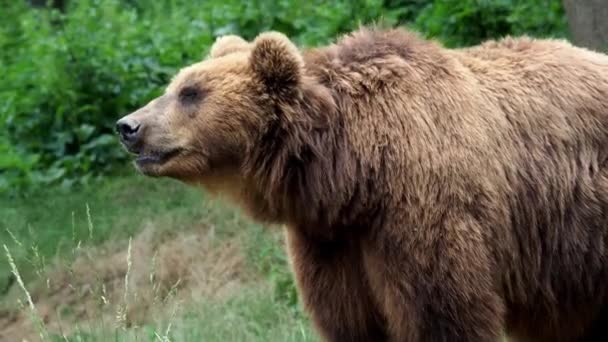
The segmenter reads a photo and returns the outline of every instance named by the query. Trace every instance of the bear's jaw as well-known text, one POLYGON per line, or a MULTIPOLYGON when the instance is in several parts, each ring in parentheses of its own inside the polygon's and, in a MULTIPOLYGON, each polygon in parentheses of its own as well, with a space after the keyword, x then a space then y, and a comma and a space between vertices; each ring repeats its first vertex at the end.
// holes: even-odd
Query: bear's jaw
POLYGON ((164 174, 164 166, 177 157, 183 154, 184 150, 180 148, 170 148, 172 149, 161 150, 143 151, 135 155, 134 164, 138 171, 147 176, 161 177, 162 176, 170 176, 164 174))
POLYGON ((149 164, 154 164, 161 165, 180 154, 182 150, 181 148, 173 148, 175 149, 170 149, 166 151, 154 151, 147 153, 142 153, 136 156, 135 163, 140 167, 144 167, 149 164))

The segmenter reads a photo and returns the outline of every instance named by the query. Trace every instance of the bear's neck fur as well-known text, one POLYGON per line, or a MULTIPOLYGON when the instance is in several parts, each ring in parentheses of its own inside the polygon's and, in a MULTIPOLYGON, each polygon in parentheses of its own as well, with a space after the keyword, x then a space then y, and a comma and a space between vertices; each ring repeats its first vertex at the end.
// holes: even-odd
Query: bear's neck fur
MULTIPOLYGON (((378 76, 362 79, 360 85, 344 81, 350 77, 355 79, 370 61, 394 58, 410 59, 414 53, 437 56, 436 47, 409 32, 397 30, 382 31, 363 29, 353 35, 345 37, 336 44, 303 52, 305 74, 297 91, 275 98, 273 104, 277 117, 248 154, 244 166, 246 182, 244 189, 245 205, 255 218, 265 221, 286 224, 325 238, 333 238, 343 229, 353 230, 360 226, 373 224, 373 220, 377 219, 384 201, 379 191, 378 176, 358 155, 349 139, 346 125, 347 113, 358 99, 370 94, 379 93, 377 88, 390 87, 386 79, 378 76)), ((396 81, 395 76, 388 81, 396 81)))
POLYGON ((272 120, 267 130, 260 137, 254 148, 249 152, 243 168, 247 179, 244 191, 246 205, 252 215, 259 220, 296 226, 316 236, 329 239, 334 237, 336 226, 347 225, 347 222, 337 222, 338 218, 342 220, 351 213, 359 170, 351 152, 337 106, 329 89, 321 85, 314 79, 307 77, 304 81, 300 93, 287 101, 277 100, 275 109, 278 114, 277 120, 272 120))

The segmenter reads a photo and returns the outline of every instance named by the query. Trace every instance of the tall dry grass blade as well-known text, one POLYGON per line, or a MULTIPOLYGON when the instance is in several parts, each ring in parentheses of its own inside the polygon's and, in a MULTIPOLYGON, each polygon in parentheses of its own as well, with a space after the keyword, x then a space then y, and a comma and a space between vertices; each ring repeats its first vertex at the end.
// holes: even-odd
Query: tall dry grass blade
POLYGON ((71 213, 71 227, 72 239, 72 243, 75 244, 76 242, 75 224, 75 213, 73 210, 71 213))
POLYGON ((163 337, 164 337, 165 341, 170 341, 169 336, 171 330, 173 319, 174 321, 177 312, 181 302, 177 301, 174 307, 170 317, 169 316, 169 321, 163 337))
POLYGON ((15 243, 21 247, 23 247, 23 244, 20 242, 9 228, 7 228, 5 229, 11 238, 15 243))
POLYGON ((39 335, 42 341, 46 341, 48 336, 48 332, 47 332, 43 322, 38 313, 31 296, 24 283, 19 272, 15 262, 7 246, 3 244, 4 249, 12 272, 22 290, 24 291, 30 311, 30 318, 32 319, 32 323, 38 328, 39 335))
POLYGON ((127 253, 127 268, 124 281, 125 285, 124 289, 123 306, 122 308, 119 308, 117 319, 119 326, 126 327, 128 304, 129 280, 129 276, 131 271, 132 261, 132 238, 130 237, 129 239, 127 253))
POLYGON ((89 206, 87 202, 86 204, 86 212, 88 225, 89 235, 89 240, 92 240, 93 230, 93 224, 89 206))

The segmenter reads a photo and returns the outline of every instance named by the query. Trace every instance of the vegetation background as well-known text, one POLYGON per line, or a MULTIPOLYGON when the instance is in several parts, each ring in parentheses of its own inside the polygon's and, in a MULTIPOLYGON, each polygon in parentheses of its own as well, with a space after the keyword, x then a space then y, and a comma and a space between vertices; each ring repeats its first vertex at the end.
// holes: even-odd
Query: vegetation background
MULTIPOLYGON (((338 35, 364 24, 381 22, 393 26, 406 26, 451 47, 472 45, 489 38, 526 34, 538 37, 569 37, 566 15, 561 0, 252 0, 248 1, 226 0, 104 0, 0 1, 0 241, 6 258, 0 258, 0 341, 27 339, 83 341, 112 340, 214 340, 307 341, 316 339, 300 307, 283 249, 280 229, 263 229, 223 204, 208 200, 205 194, 168 180, 150 180, 135 175, 113 133, 115 120, 157 96, 179 68, 202 59, 217 36, 232 33, 251 39, 264 30, 280 30, 304 47, 329 43, 338 35)), ((575 5, 568 4, 570 21, 585 23, 575 5)))

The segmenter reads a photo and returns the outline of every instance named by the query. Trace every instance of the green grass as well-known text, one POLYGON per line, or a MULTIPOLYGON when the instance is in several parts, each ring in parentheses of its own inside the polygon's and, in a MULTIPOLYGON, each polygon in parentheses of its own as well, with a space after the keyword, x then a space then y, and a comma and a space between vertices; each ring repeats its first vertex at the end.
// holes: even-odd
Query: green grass
MULTIPOLYGON (((68 253, 79 243, 83 246, 100 244, 110 239, 117 240, 124 240, 140 231, 146 223, 161 221, 171 221, 170 229, 179 230, 189 229, 193 225, 213 224, 221 234, 232 234, 237 227, 254 225, 235 210, 215 200, 210 200, 203 191, 191 188, 175 181, 164 179, 149 179, 130 172, 126 175, 102 180, 81 188, 68 190, 58 187, 41 189, 18 198, 0 197, 0 241, 8 246, 16 260, 18 266, 41 262, 36 255, 45 260, 68 253)), ((3 262, 0 266, 0 279, 5 280, 9 274, 8 265, 3 262)), ((31 274, 26 266, 24 276, 26 280, 31 274)))
MULTIPOLYGON (((246 260, 245 269, 253 281, 245 280, 239 290, 222 299, 200 298, 194 302, 182 303, 179 312, 173 313, 162 308, 153 320, 138 327, 118 327, 106 324, 94 324, 84 321, 82 326, 69 327, 70 333, 66 335, 70 341, 101 341, 112 340, 125 341, 158 340, 166 337, 172 341, 314 341, 315 337, 299 305, 291 274, 288 269, 286 256, 282 248, 280 230, 263 227, 252 222, 235 209, 201 191, 171 180, 144 178, 131 171, 124 175, 93 182, 89 185, 67 191, 58 186, 30 193, 18 198, 0 197, 0 243, 7 246, 28 289, 44 284, 45 273, 57 265, 69 265, 76 256, 75 250, 85 251, 107 246, 126 246, 129 238, 134 237, 147 227, 174 235, 213 228, 215 243, 220 244, 224 241, 238 240, 246 260), (168 323, 172 326, 166 334, 168 323)), ((3 309, 16 310, 15 297, 24 300, 24 293, 13 280, 6 256, 0 258, 0 291, 6 289, 9 283, 14 283, 9 292, 0 294, 3 309)), ((55 331, 49 330, 52 340, 65 340, 55 331)))
MULTIPOLYGON (((118 329, 110 332, 106 330, 93 329, 78 331, 68 338, 68 341, 194 341, 255 341, 266 342, 270 341, 285 342, 311 342, 319 341, 300 311, 286 307, 283 303, 274 301, 272 293, 266 289, 250 289, 224 303, 201 302, 197 304, 198 308, 193 308, 180 316, 154 325, 150 325, 126 330, 118 329)), ((62 336, 56 335, 51 337, 60 341, 65 340, 62 336)))

